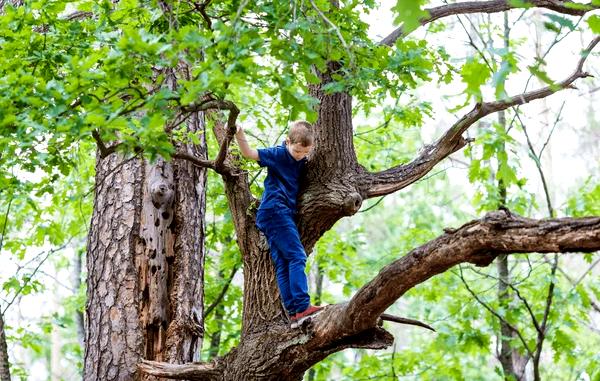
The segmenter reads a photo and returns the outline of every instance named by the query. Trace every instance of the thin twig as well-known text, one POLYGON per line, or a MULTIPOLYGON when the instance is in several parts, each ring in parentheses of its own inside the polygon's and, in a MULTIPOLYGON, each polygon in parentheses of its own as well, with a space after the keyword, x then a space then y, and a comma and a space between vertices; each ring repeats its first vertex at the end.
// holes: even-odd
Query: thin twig
POLYGON ((381 315, 381 319, 385 321, 395 322, 396 323, 408 325, 412 325, 421 327, 425 328, 434 332, 436 332, 434 328, 433 328, 427 324, 417 320, 413 319, 406 318, 384 313, 384 314, 381 315))
POLYGON ((547 145, 548 144, 553 133, 560 120, 561 115, 566 101, 563 101, 557 115, 555 119, 555 121, 551 130, 547 137, 547 138, 542 147, 537 155, 538 159, 541 159, 542 154, 547 145))
POLYGON ((348 55, 350 62, 350 67, 354 67, 354 63, 353 56, 341 32, 337 26, 327 18, 325 14, 320 10, 314 2, 313 0, 310 0, 310 2, 313 7, 325 22, 331 26, 335 31, 342 45, 346 51, 348 55))
POLYGON ((24 288, 32 281, 34 276, 40 268, 49 257, 52 254, 59 251, 64 249, 70 242, 73 238, 72 236, 68 241, 61 246, 55 249, 49 250, 46 255, 38 264, 29 276, 26 281, 22 283, 11 300, 0 313, 0 314, 4 315, 8 309, 14 302, 24 288))
POLYGON ((512 332, 516 333, 528 354, 533 358, 533 354, 526 341, 519 330, 508 322, 492 308, 479 298, 477 294, 469 287, 463 275, 462 270, 462 265, 459 266, 460 277, 465 287, 470 294, 487 310, 493 315, 505 324, 512 332))
POLYGON ((218 296, 216 298, 205 310, 203 318, 206 319, 215 308, 220 304, 224 297, 235 275, 239 268, 237 265, 233 267, 232 271, 225 284, 218 296))
POLYGON ((2 234, 0 238, 0 254, 1 252, 3 247, 4 239, 6 232, 7 224, 12 203, 14 198, 14 194, 11 194, 10 198, 8 203, 7 210, 4 217, 4 226, 3 224, 2 234))

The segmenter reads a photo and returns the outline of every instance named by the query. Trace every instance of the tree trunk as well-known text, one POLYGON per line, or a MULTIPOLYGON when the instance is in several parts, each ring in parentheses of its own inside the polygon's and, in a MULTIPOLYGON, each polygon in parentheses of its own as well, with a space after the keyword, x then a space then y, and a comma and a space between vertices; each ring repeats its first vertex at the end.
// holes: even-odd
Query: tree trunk
MULTIPOLYGON (((501 344, 501 348, 498 356, 504 372, 505 380, 523 381, 526 380, 525 369, 528 359, 520 354, 517 350, 512 347, 511 340, 516 336, 509 326, 504 320, 500 319, 500 335, 497 337, 501 344)), ((502 255, 497 258, 498 284, 498 298, 501 306, 506 309, 510 308, 510 303, 511 297, 508 288, 510 280, 510 273, 508 263, 508 256, 502 255)), ((507 192, 506 185, 501 178, 498 182, 499 198, 499 208, 506 207, 507 197, 507 192)), ((510 29, 508 19, 508 13, 504 12, 504 28, 503 39, 504 47, 508 52, 510 39, 509 38, 510 29)), ((505 111, 498 112, 498 122, 502 129, 502 133, 506 133, 507 127, 505 111)), ((505 150, 505 145, 503 141, 501 151, 505 150)), ((506 82, 503 79, 502 86, 506 82)), ((507 64, 504 60, 502 64, 507 64)))
MULTIPOLYGON (((63 370, 61 364, 62 355, 61 352, 62 345, 63 345, 59 330, 60 326, 57 325, 52 327, 52 330, 50 334, 50 340, 51 342, 49 368, 50 370, 50 381, 60 381, 62 378, 63 370)), ((55 295, 55 303, 60 306, 57 295, 55 295)))
POLYGON ((4 328, 4 318, 2 313, 0 311, 0 381, 9 381, 11 380, 8 354, 7 349, 7 345, 6 336, 4 328))
MULTIPOLYGON (((160 160, 153 164, 137 158, 126 159, 114 154, 103 159, 98 155, 96 169, 96 193, 87 251, 88 284, 86 314, 84 380, 124 380, 141 379, 136 373, 137 365, 143 358, 175 363, 196 361, 203 336, 203 309, 204 225, 206 170, 194 167, 188 162, 175 160, 170 163, 160 160)), ((202 131, 204 126, 200 115, 194 115, 188 123, 189 131, 202 131)), ((199 146, 182 146, 199 157, 206 157, 205 143, 199 146)))
MULTIPOLYGON (((505 321, 500 320, 500 335, 497 337, 501 344, 501 348, 498 356, 504 372, 504 378, 508 381, 522 381, 526 380, 525 370, 528 358, 520 354, 517 350, 512 347, 511 340, 515 337, 514 333, 505 321)), ((508 257, 505 255, 500 255, 496 261, 499 279, 498 286, 498 296, 500 303, 504 308, 508 308, 511 298, 508 289, 508 285, 510 281, 510 275, 508 265, 508 257)))
MULTIPOLYGON (((78 294, 81 286, 82 268, 82 256, 81 252, 77 251, 74 258, 73 279, 73 292, 76 296, 78 294)), ((84 329, 84 319, 83 314, 79 309, 76 313, 76 317, 77 335, 79 344, 83 347, 84 345, 85 330, 84 329)))

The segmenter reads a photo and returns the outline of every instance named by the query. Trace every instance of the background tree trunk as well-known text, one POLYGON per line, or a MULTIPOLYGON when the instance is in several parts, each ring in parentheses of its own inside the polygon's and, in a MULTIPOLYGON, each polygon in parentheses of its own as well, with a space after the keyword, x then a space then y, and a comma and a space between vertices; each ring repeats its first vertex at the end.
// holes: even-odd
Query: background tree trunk
MULTIPOLYGON (((73 275, 72 273, 73 281, 73 290, 74 296, 78 294, 81 286, 82 272, 82 254, 79 250, 75 252, 74 260, 73 275)), ((84 346, 84 339, 85 335, 84 324, 84 319, 82 311, 77 311, 76 314, 77 336, 79 342, 82 347, 84 346)))
POLYGON ((7 344, 5 331, 4 326, 4 317, 0 311, 0 381, 10 381, 11 379, 9 366, 9 362, 7 344))
MULTIPOLYGON (((98 156, 96 168, 96 195, 87 249, 88 287, 87 293, 84 380, 136 380, 136 365, 144 358, 176 363, 197 361, 203 335, 203 291, 205 190, 206 170, 194 167, 188 162, 174 160, 171 164, 159 159, 154 165, 136 157, 127 160, 115 154, 102 159, 98 156)), ((204 125, 200 115, 194 115, 189 123, 189 131, 203 131, 204 125)), ((206 156, 206 142, 198 146, 183 147, 201 158, 206 156)))
MULTIPOLYGON (((504 372, 504 380, 526 381, 525 369, 529 359, 519 353, 517 349, 513 348, 510 340, 514 339, 515 334, 504 320, 500 320, 500 333, 498 336, 501 346, 498 356, 504 372)), ((510 281, 510 273, 508 265, 508 257, 505 255, 500 255, 496 261, 499 279, 498 286, 498 297, 501 305, 505 308, 510 308, 509 304, 511 299, 508 289, 508 285, 510 281)))
MULTIPOLYGON (((504 371, 505 380, 526 381, 525 368, 529 359, 519 353, 517 349, 513 348, 511 341, 515 338, 515 335, 505 320, 499 319, 500 333, 498 337, 501 346, 499 356, 498 357, 504 371)), ((502 255, 497 258, 496 263, 499 281, 498 284, 498 296, 499 302, 505 309, 509 309, 511 297, 509 290, 509 284, 511 276, 508 264, 508 256, 502 255)), ((508 51, 510 48, 510 30, 508 18, 508 13, 504 12, 503 16, 504 20, 503 41, 504 48, 508 51)), ((500 197, 498 208, 507 207, 507 191, 505 183, 500 179, 498 182, 499 198, 500 197)), ((504 134, 508 128, 504 109, 498 113, 498 122, 504 134)), ((502 141, 502 151, 505 151, 505 145, 502 141)), ((502 64, 506 64, 506 60, 503 60, 502 64)), ((504 79, 501 84, 504 85, 505 81, 504 79)))

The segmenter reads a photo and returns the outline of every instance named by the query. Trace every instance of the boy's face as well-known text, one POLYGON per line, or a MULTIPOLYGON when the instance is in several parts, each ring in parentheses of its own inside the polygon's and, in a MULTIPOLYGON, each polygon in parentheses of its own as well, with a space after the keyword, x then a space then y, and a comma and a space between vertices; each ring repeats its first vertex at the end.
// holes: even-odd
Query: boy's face
POLYGON ((313 146, 314 145, 306 146, 301 145, 303 144, 297 143, 290 143, 289 139, 285 142, 288 144, 286 144, 288 151, 292 156, 294 159, 298 161, 303 159, 309 155, 312 150, 313 146))

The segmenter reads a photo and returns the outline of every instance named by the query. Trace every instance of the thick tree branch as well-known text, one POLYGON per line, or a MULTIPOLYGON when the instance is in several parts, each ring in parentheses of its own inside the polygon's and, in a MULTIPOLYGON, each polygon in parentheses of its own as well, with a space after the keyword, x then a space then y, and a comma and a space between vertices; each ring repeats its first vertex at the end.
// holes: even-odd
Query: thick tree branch
POLYGON ((148 375, 173 379, 202 380, 210 381, 215 380, 221 380, 223 371, 220 367, 213 363, 200 363, 174 364, 144 360, 138 365, 138 369, 142 372, 148 375))
POLYGON ((443 272, 457 264, 468 262, 483 266, 489 265, 497 255, 514 253, 551 252, 563 253, 570 252, 590 252, 600 249, 600 217, 546 219, 538 220, 521 217, 502 210, 489 213, 482 219, 472 221, 455 230, 447 229, 445 234, 429 242, 383 268, 375 278, 360 289, 347 305, 336 306, 325 311, 317 320, 317 328, 323 335, 335 337, 355 333, 373 326, 384 311, 407 291, 435 275, 443 272))
MULTIPOLYGON (((426 10, 429 16, 421 19, 419 22, 421 26, 425 25, 436 20, 449 16, 478 13, 497 13, 521 7, 512 4, 510 0, 494 0, 490 1, 471 1, 444 5, 426 10)), ((544 8, 560 13, 576 16, 581 16, 592 10, 600 8, 600 6, 591 3, 585 4, 567 1, 551 0, 530 0, 526 2, 533 7, 544 8)), ((380 44, 391 46, 399 39, 411 32, 404 33, 402 26, 395 30, 381 41, 380 44)))
POLYGON ((504 100, 491 102, 479 103, 468 113, 455 123, 437 142, 432 145, 425 146, 419 156, 412 162, 376 173, 368 173, 364 176, 360 188, 367 198, 390 194, 411 184, 421 178, 431 170, 435 165, 448 156, 464 147, 468 141, 461 136, 469 127, 482 118, 488 115, 514 106, 523 104, 546 97, 564 89, 571 88, 574 81, 591 75, 583 71, 583 65, 589 54, 600 41, 600 37, 596 37, 583 52, 575 70, 569 77, 558 83, 533 91, 510 97, 504 100))

